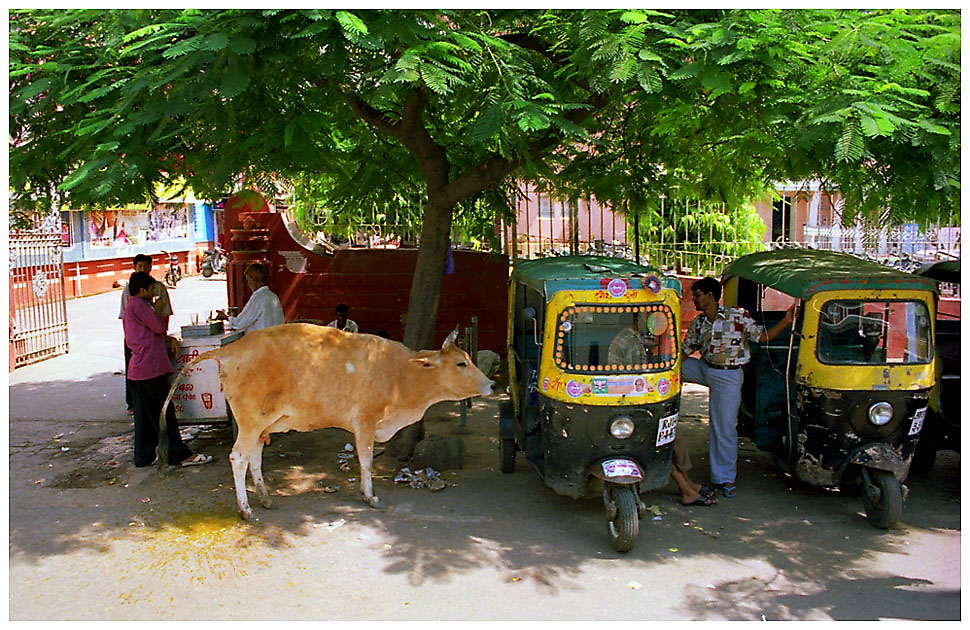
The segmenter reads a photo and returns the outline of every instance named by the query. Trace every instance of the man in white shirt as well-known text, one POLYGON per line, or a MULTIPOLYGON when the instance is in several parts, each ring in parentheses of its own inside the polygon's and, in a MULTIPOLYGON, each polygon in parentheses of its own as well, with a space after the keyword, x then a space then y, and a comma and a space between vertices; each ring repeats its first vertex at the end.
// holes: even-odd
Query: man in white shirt
POLYGON ((253 292, 239 316, 229 316, 222 310, 218 311, 216 319, 227 320, 227 324, 230 329, 248 332, 285 323, 282 307, 278 296, 269 289, 267 268, 263 264, 253 263, 246 268, 245 276, 248 286, 253 292))
POLYGON ((348 319, 349 307, 345 304, 342 303, 337 305, 335 310, 336 314, 336 319, 330 322, 327 326, 337 328, 346 332, 354 333, 358 332, 358 325, 352 320, 348 319))

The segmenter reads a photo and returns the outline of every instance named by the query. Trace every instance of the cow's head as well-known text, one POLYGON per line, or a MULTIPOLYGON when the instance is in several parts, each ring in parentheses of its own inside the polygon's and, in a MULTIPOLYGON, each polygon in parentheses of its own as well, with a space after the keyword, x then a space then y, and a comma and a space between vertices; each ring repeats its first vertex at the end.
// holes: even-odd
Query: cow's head
POLYGON ((490 379, 477 367, 468 354, 455 344, 458 332, 457 327, 445 340, 440 350, 420 352, 411 361, 420 364, 424 370, 436 370, 435 376, 441 388, 456 400, 478 396, 489 396, 494 390, 495 382, 490 379))

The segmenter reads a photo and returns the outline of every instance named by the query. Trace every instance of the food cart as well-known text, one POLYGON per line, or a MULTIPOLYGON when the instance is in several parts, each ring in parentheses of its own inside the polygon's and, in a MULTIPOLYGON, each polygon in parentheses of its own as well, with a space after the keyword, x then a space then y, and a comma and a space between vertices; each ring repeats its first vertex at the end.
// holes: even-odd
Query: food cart
MULTIPOLYGON (((214 361, 202 361, 188 370, 182 377, 172 398, 178 420, 181 425, 192 424, 217 424, 230 422, 225 397, 221 387, 218 371, 218 364, 214 361)), ((179 351, 175 361, 176 372, 187 363, 204 352, 223 346, 238 339, 244 334, 240 331, 226 332, 222 321, 214 321, 203 324, 182 325, 179 341, 179 351)))

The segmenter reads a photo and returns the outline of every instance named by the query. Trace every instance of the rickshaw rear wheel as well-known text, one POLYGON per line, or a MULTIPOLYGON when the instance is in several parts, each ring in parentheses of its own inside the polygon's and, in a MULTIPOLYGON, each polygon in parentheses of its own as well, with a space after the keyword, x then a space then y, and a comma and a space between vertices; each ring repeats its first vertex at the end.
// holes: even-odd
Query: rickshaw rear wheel
POLYGON ((514 408, 511 402, 507 401, 503 401, 500 405, 500 441, 499 445, 500 457, 500 469, 502 473, 510 473, 514 472, 516 447, 514 438, 515 424, 515 415, 514 408))
POLYGON ((936 446, 930 436, 921 436, 918 441, 911 461, 910 470, 911 474, 922 475, 929 471, 935 463, 937 452, 936 446))
POLYGON ((900 518, 903 505, 902 489, 900 483, 893 474, 887 471, 875 469, 867 469, 866 480, 863 495, 863 500, 867 517, 873 526, 882 529, 886 529, 894 525, 900 518))
POLYGON ((637 503, 633 487, 612 485, 609 491, 610 499, 616 507, 616 515, 611 519, 607 519, 608 532, 614 549, 619 552, 626 552, 632 550, 635 544, 638 533, 638 518, 637 503))

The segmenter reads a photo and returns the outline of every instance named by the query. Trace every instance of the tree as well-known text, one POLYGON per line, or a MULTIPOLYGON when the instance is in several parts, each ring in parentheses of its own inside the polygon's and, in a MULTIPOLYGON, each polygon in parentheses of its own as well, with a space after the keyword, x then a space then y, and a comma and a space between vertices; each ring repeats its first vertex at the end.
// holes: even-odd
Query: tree
MULTIPOLYGON (((697 275, 716 274, 723 264, 745 254, 762 250, 765 225, 753 204, 743 204, 729 209, 728 205, 667 198, 663 202, 638 213, 640 250, 651 263, 658 266, 667 265, 679 271, 697 275)), ((633 241, 636 236, 632 227, 628 226, 628 240, 633 241)))
POLYGON ((511 178, 542 179, 563 198, 585 194, 641 212, 670 187, 733 205, 777 179, 818 177, 836 186, 861 211, 888 206, 900 219, 959 211, 960 15, 958 11, 726 10, 271 10, 19 10, 10 12, 10 180, 22 203, 40 203, 54 188, 76 205, 122 203, 149 196, 156 182, 181 178, 200 195, 216 198, 235 184, 239 172, 326 173, 323 189, 328 207, 348 209, 418 202, 424 208, 419 255, 407 313, 405 344, 417 348, 431 345, 447 242, 456 208, 503 192, 511 178))

